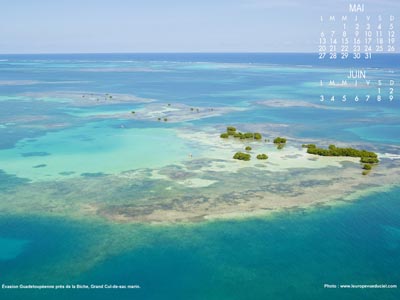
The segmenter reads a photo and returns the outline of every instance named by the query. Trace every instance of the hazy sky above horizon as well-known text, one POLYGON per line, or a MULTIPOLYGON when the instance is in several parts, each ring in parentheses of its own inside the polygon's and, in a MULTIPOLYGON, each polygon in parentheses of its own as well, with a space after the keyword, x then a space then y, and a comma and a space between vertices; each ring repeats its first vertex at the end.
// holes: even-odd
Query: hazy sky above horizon
MULTIPOLYGON (((68 0, 64 1, 48 0, 0 0, 0 53, 44 53, 127 52, 311 52, 317 51, 319 15, 347 14, 349 0, 322 1, 318 0, 186 0, 68 0)), ((400 0, 365 0, 359 2, 365 4, 366 12, 373 14, 382 13, 394 13, 400 20, 400 0)))

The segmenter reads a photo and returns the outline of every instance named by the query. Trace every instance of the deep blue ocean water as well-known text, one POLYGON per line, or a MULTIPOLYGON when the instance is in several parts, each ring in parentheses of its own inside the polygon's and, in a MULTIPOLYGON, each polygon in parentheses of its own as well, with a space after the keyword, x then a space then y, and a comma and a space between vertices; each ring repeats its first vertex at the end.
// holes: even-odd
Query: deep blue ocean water
MULTIPOLYGON (((394 102, 319 102, 320 94, 331 90, 318 87, 320 79, 341 78, 352 64, 318 60, 314 54, 270 54, 254 53, 232 54, 120 54, 0 55, 0 197, 38 178, 48 177, 51 182, 60 180, 57 172, 83 174, 86 167, 92 175, 96 164, 104 167, 100 172, 109 173, 121 171, 105 165, 104 161, 130 154, 119 150, 131 146, 139 153, 147 153, 143 147, 135 148, 122 137, 114 142, 112 138, 122 125, 134 133, 147 128, 151 134, 172 134, 174 129, 189 126, 210 128, 234 124, 289 124, 286 134, 291 138, 333 140, 344 143, 370 143, 382 149, 399 146, 400 55, 378 55, 371 61, 361 61, 355 65, 370 69, 372 79, 393 78, 396 82, 394 102), (116 119, 110 120, 88 119, 83 116, 101 112, 138 110, 147 104, 120 104, 73 107, 59 95, 68 92, 129 94, 163 103, 176 103, 199 107, 220 107, 244 109, 213 117, 167 124, 145 120, 116 119), (326 107, 297 106, 273 107, 263 105, 259 102, 272 100, 297 101, 326 107), (68 124, 66 128, 56 124, 68 124)), ((361 290, 324 289, 323 284, 400 284, 400 225, 399 188, 382 191, 339 206, 287 211, 263 218, 207 222, 185 225, 158 226, 110 223, 99 220, 76 221, 61 217, 33 216, 16 208, 16 214, 0 213, 0 283, 71 284, 138 284, 142 289, 122 291, 117 290, 17 291, 0 290, 0 299, 298 299, 400 299, 398 289, 361 290)), ((345 92, 350 98, 367 91, 347 88, 333 90, 338 97, 345 92)), ((186 145, 163 145, 164 151, 173 158, 176 151, 186 145)), ((144 134, 135 136, 142 146, 151 141, 144 134)), ((13 205, 2 202, 2 207, 13 205)))
MULTIPOLYGON (((164 227, 131 226, 132 234, 119 238, 134 239, 139 235, 150 236, 149 240, 135 249, 108 258, 76 277, 66 274, 62 283, 127 284, 139 284, 142 289, 123 291, 116 290, 42 291, 28 292, 19 290, 11 292, 1 291, 3 299, 84 299, 89 297, 99 299, 282 299, 398 299, 398 290, 383 289, 365 290, 324 289, 323 284, 397 284, 400 274, 399 250, 400 246, 400 225, 399 188, 371 195, 355 202, 336 207, 317 208, 310 211, 292 211, 278 214, 269 219, 253 219, 245 221, 227 221, 185 226, 164 227)), ((96 224, 74 224, 65 220, 33 218, 20 219, 1 217, 0 233, 3 237, 29 241, 15 260, 0 260, 0 270, 3 275, 2 282, 19 282, 14 277, 28 269, 34 274, 45 271, 50 263, 54 268, 61 260, 74 261, 75 256, 84 255, 93 240, 91 236, 98 238, 98 231, 109 231, 107 226, 96 224), (10 269, 16 275, 10 276, 10 269)), ((46 281, 54 284, 61 283, 55 278, 46 281)))

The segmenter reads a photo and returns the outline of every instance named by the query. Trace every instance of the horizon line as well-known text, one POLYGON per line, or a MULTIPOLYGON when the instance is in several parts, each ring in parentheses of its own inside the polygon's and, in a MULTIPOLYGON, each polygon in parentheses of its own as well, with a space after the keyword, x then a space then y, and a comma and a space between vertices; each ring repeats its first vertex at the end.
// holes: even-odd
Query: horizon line
MULTIPOLYGON (((188 52, 180 51, 175 52, 171 51, 161 52, 155 51, 150 51, 146 52, 139 51, 141 52, 45 52, 23 53, 19 52, 15 53, 0 53, 0 55, 80 55, 85 54, 89 55, 96 54, 314 54, 318 55, 318 52, 298 51, 300 52, 282 51, 283 52, 275 51, 229 51, 225 52, 221 51, 186 51, 188 52)), ((388 54, 400 54, 396 52, 371 52, 375 55, 388 54)))
POLYGON ((225 51, 175 51, 138 51, 130 52, 120 51, 122 52, 116 51, 118 52, 36 52, 30 53, 26 52, 26 53, 22 52, 8 53, 0 53, 0 55, 31 55, 54 54, 232 54, 237 54, 235 53, 242 54, 246 53, 253 54, 269 54, 267 53, 276 54, 280 54, 284 53, 291 54, 300 54, 298 53, 307 54, 315 54, 319 52, 313 52, 301 51, 297 52, 287 51, 280 51, 282 52, 276 51, 229 51, 223 52, 225 51))

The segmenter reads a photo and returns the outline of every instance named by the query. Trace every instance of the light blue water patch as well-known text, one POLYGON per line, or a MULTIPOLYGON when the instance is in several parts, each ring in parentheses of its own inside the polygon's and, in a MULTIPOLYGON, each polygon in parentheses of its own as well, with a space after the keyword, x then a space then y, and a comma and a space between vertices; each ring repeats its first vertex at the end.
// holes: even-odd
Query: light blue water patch
POLYGON ((80 117, 88 117, 100 115, 110 115, 110 116, 118 114, 129 114, 132 110, 136 110, 143 107, 143 105, 133 104, 114 104, 112 105, 101 105, 86 107, 70 107, 65 109, 65 112, 70 115, 80 117))
POLYGON ((30 100, 30 98, 25 96, 21 96, 7 95, 0 95, 0 102, 3 101, 25 101, 30 100))
POLYGON ((358 127, 348 128, 347 130, 355 134, 360 138, 367 141, 395 144, 400 144, 399 134, 400 130, 400 125, 369 125, 371 126, 358 127))
POLYGON ((176 163, 188 158, 188 154, 195 152, 185 141, 177 137, 173 129, 164 127, 154 128, 127 128, 117 121, 105 121, 94 123, 89 123, 80 127, 52 132, 33 140, 23 140, 17 143, 16 148, 0 150, 0 164, 5 172, 33 180, 42 179, 53 179, 59 177, 66 172, 70 174, 95 173, 103 173, 107 174, 142 168, 154 168, 176 163), (44 153, 48 155, 26 155, 26 153, 44 153), (37 165, 46 167, 37 169, 37 165))
POLYGON ((9 260, 14 259, 23 252, 26 246, 29 242, 28 240, 24 240, 5 238, 0 237, 0 261, 3 260, 9 260))

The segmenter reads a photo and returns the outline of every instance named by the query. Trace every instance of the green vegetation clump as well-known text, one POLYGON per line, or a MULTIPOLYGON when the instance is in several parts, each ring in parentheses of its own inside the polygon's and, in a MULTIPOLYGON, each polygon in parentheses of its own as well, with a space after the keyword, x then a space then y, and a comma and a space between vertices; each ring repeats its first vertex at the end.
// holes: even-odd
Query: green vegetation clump
POLYGON ((246 161, 249 161, 251 157, 251 155, 246 153, 241 152, 237 152, 233 157, 235 159, 246 161))
POLYGON ((247 151, 251 151, 252 149, 252 147, 248 146, 246 146, 245 149, 247 151))
POLYGON ((286 144, 286 140, 287 142, 286 138, 278 137, 274 139, 273 142, 275 144, 286 144))
POLYGON ((363 170, 362 175, 368 175, 371 169, 372 169, 372 165, 370 164, 364 164, 362 168, 363 170))
POLYGON ((244 133, 238 132, 236 128, 231 126, 228 126, 226 132, 220 135, 221 138, 226 138, 225 135, 226 137, 225 133, 229 136, 234 136, 232 137, 240 139, 242 140, 249 139, 260 140, 262 139, 262 135, 259 133, 254 133, 248 132, 244 133))
POLYGON ((169 120, 166 118, 164 118, 164 122, 167 122, 169 120))
POLYGON ((331 146, 327 149, 320 148, 316 147, 308 147, 307 149, 307 153, 322 156, 338 156, 355 157, 359 157, 362 159, 371 158, 375 160, 373 161, 378 161, 376 153, 364 150, 360 150, 352 148, 342 148, 336 147, 333 145, 329 145, 331 146))
POLYGON ((132 114, 135 114, 135 111, 131 111, 132 114))
POLYGON ((262 135, 261 134, 256 132, 255 134, 254 132, 254 139, 257 140, 261 140, 262 139, 262 135))
POLYGON ((373 152, 364 150, 360 150, 352 148, 341 148, 334 145, 330 145, 327 149, 319 148, 314 145, 313 147, 307 146, 307 153, 322 156, 336 156, 355 157, 359 157, 361 163, 364 163, 363 168, 365 171, 361 174, 366 175, 372 168, 372 164, 376 164, 380 162, 379 161, 377 154, 373 152))
POLYGON ((372 169, 372 165, 370 164, 364 164, 363 169, 366 170, 371 170, 372 169))
POLYGON ((274 144, 277 145, 277 149, 279 150, 283 149, 286 143, 286 138, 278 137, 276 137, 273 141, 274 144))
POLYGON ((261 160, 265 160, 269 158, 268 157, 266 154, 258 154, 257 157, 257 159, 261 160))
POLYGON ((161 118, 159 116, 158 121, 161 121, 161 118))
POLYGON ((229 134, 227 133, 222 133, 220 136, 220 138, 229 138, 229 134))
POLYGON ((234 135, 236 132, 236 128, 234 127, 227 127, 227 131, 226 131, 228 135, 234 135))
POLYGON ((362 163, 366 163, 370 164, 379 163, 379 159, 376 157, 361 157, 360 162, 362 163))
POLYGON ((316 145, 314 144, 303 144, 302 147, 305 148, 316 148, 316 145))

